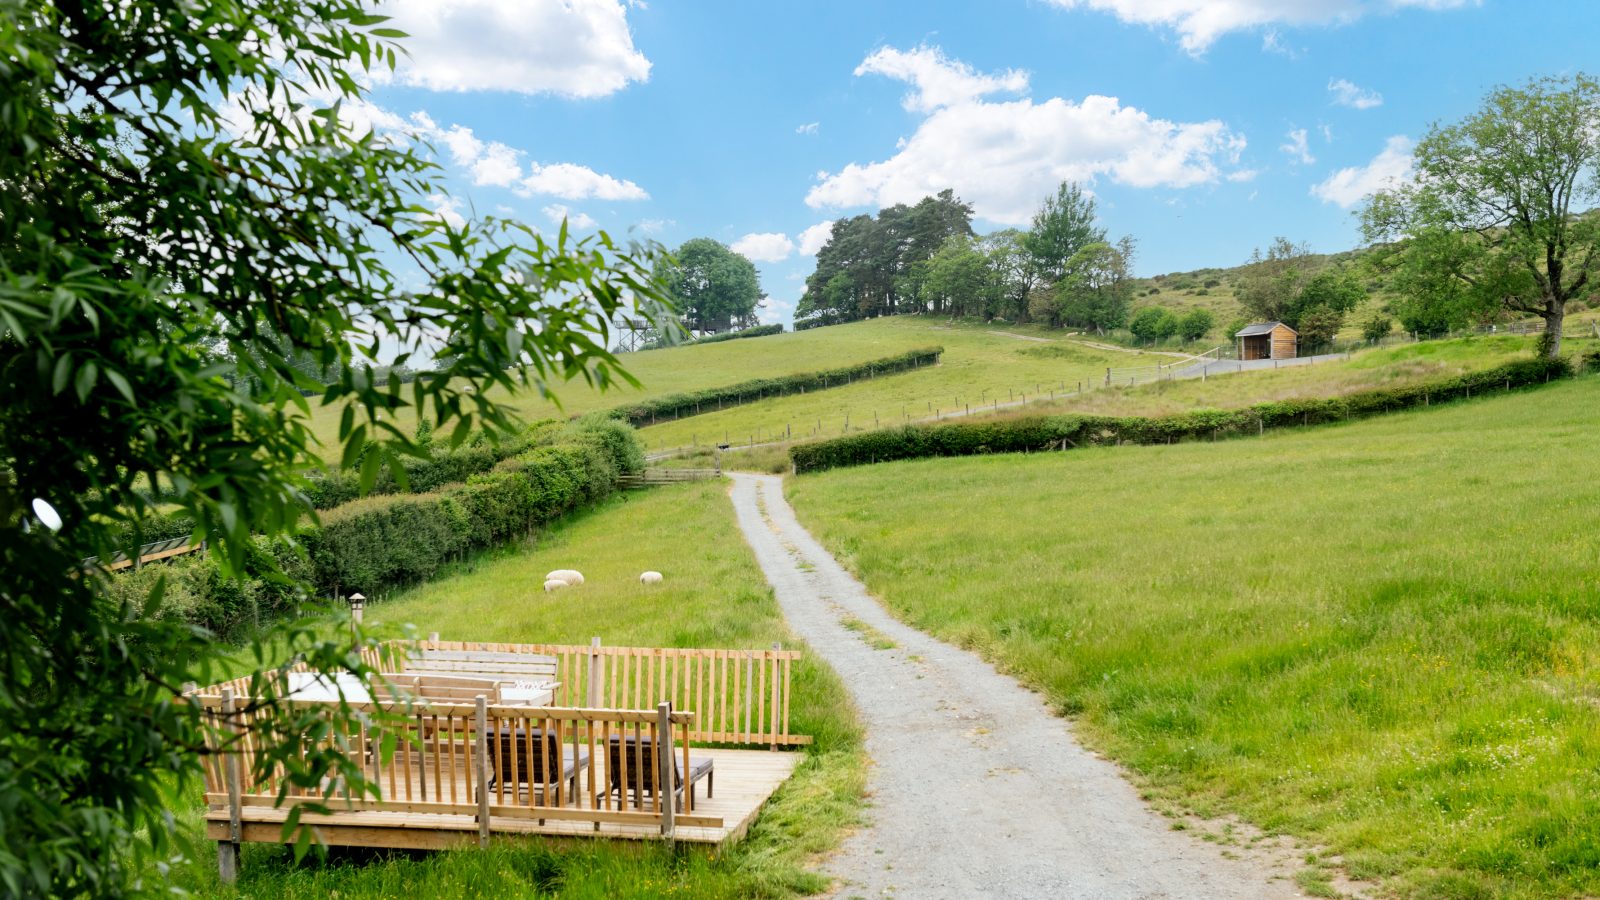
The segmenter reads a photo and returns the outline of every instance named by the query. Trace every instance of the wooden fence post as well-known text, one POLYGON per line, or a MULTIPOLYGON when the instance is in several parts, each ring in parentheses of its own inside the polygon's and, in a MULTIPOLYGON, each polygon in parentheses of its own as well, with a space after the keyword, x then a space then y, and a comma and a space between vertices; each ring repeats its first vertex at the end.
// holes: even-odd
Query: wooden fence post
MULTIPOLYGON (((219 877, 224 884, 233 884, 237 881, 240 845, 242 837, 241 812, 241 784, 240 761, 237 748, 231 748, 224 759, 229 811, 229 838, 225 841, 217 841, 219 877)), ((235 708, 232 688, 224 687, 221 692, 225 731, 231 738, 236 734, 232 718, 235 708)))
POLYGON ((672 703, 664 701, 657 706, 657 737, 656 744, 658 772, 660 776, 657 780, 658 798, 665 798, 658 801, 662 816, 660 829, 669 849, 674 846, 675 832, 676 770, 673 758, 673 735, 671 719, 672 703))
POLYGON ((588 658, 586 704, 591 709, 599 707, 599 655, 598 650, 601 645, 601 638, 597 636, 591 638, 591 651, 588 658))
POLYGON ((478 827, 480 848, 487 848, 490 836, 488 774, 487 702, 485 695, 479 694, 476 698, 475 723, 477 732, 477 751, 475 760, 478 794, 478 827))

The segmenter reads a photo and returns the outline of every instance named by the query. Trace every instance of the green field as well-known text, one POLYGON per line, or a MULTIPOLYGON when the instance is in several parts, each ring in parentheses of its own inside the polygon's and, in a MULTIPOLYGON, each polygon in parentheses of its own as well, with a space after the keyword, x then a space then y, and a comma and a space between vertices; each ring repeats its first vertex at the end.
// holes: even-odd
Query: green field
POLYGON ((1600 562, 1594 527, 1600 487, 1592 477, 1600 418, 1600 379, 1592 376, 1534 391, 1348 424, 1224 442, 882 464, 794 478, 788 488, 804 522, 898 615, 919 628, 979 651, 1040 689, 1057 709, 1076 718, 1082 739, 1126 765, 1160 806, 1212 815, 1229 813, 1320 846, 1350 875, 1404 897, 1579 897, 1600 895, 1600 562))
POLYGON ((946 347, 941 365, 869 380, 825 391, 773 398, 641 429, 640 435, 652 449, 781 439, 789 433, 797 440, 818 433, 829 436, 841 434, 847 419, 851 430, 890 424, 1007 398, 1016 394, 1076 388, 1078 383, 1103 379, 1106 367, 1139 364, 1155 358, 1126 352, 1100 350, 1064 339, 1063 333, 1023 326, 992 327, 949 323, 933 317, 896 317, 805 331, 794 337, 829 339, 831 332, 857 341, 868 334, 909 347, 934 344, 946 347))
MULTIPOLYGON (((408 624, 451 640, 586 643, 594 635, 613 645, 728 647, 804 646, 786 629, 774 599, 736 527, 723 482, 711 482, 623 494, 539 537, 537 547, 512 548, 465 565, 462 570, 367 609, 368 625, 381 634, 408 624), (548 595, 541 589, 545 571, 576 567, 587 576, 584 586, 548 595), (648 589, 636 581, 646 568, 662 571, 665 583, 648 589)), ((865 777, 859 725, 839 679, 809 654, 794 671, 792 729, 816 739, 794 777, 778 792, 744 841, 721 853, 687 849, 675 857, 653 843, 584 841, 556 844, 499 838, 489 852, 473 849, 416 855, 343 850, 296 865, 286 848, 246 844, 236 893, 219 887, 210 860, 192 862, 179 874, 182 886, 203 895, 273 898, 508 897, 779 897, 821 890, 828 879, 806 870, 812 858, 834 846, 842 829, 856 822, 865 777)))

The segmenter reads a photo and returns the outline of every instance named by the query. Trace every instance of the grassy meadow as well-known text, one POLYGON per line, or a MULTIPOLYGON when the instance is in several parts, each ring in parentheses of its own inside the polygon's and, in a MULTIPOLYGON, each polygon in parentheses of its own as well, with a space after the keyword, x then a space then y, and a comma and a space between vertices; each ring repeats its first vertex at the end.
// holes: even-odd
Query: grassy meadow
MULTIPOLYGON (((447 640, 583 643, 598 635, 608 644, 713 647, 803 646, 787 629, 769 588, 737 529, 723 482, 705 482, 619 495, 595 511, 573 516, 531 544, 485 555, 442 578, 368 607, 367 625, 381 635, 413 624, 419 633, 437 631, 447 640), (575 567, 586 575, 585 585, 550 595, 541 590, 545 571, 575 567), (663 572, 663 584, 646 588, 637 579, 647 568, 663 572)), ((237 888, 223 889, 208 858, 191 863, 179 873, 179 884, 201 895, 256 898, 527 897, 781 897, 820 891, 828 879, 806 869, 856 819, 865 778, 860 728, 840 680, 810 654, 794 669, 792 727, 815 740, 793 778, 774 797, 745 839, 722 853, 685 847, 675 857, 653 842, 549 841, 498 837, 488 852, 471 849, 420 854, 342 849, 296 864, 288 848, 245 844, 237 888)), ((198 829, 198 808, 190 816, 198 829)))
POLYGON ((789 493, 803 520, 904 621, 978 651, 1042 691, 1057 709, 1076 718, 1082 739, 1126 765, 1158 806, 1208 815, 1236 814, 1269 831, 1295 835, 1328 851, 1318 858, 1397 897, 1593 897, 1600 894, 1600 565, 1594 528, 1600 485, 1592 478, 1600 419, 1600 378, 1590 376, 1540 389, 1360 422, 1223 442, 879 464, 790 479, 789 493))

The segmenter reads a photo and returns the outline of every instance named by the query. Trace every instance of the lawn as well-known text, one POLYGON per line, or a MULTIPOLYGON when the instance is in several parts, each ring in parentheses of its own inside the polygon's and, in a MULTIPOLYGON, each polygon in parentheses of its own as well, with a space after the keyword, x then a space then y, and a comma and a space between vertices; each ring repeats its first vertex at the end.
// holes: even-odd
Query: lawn
MULTIPOLYGON (((368 607, 367 624, 380 633, 397 632, 405 623, 452 640, 586 643, 594 635, 613 645, 728 647, 803 646, 784 625, 778 607, 736 525, 721 481, 623 494, 539 537, 536 546, 523 546, 480 557, 453 574, 368 607), (575 567, 586 575, 585 585, 550 595, 541 590, 545 571, 575 567), (638 584, 638 574, 647 569, 661 570, 666 581, 649 589, 638 584)), ((809 654, 794 671, 792 729, 816 739, 795 775, 775 796, 745 840, 721 853, 686 847, 674 856, 653 843, 596 841, 559 844, 499 838, 487 853, 473 849, 426 854, 341 850, 296 865, 286 848, 246 844, 236 893, 220 888, 210 861, 196 861, 179 872, 182 886, 204 895, 274 898, 457 897, 780 897, 819 891, 828 881, 807 868, 857 817, 865 776, 859 724, 840 680, 809 654)))
POLYGON ((1055 707, 1077 719, 1083 740, 1123 763, 1160 806, 1210 815, 1230 813, 1322 846, 1352 875, 1403 897, 1529 897, 1600 895, 1600 562, 1594 526, 1600 486, 1592 477, 1600 418, 1600 379, 1592 376, 1534 391, 1355 423, 1225 442, 882 464, 794 478, 788 488, 803 521, 898 615, 920 628, 980 652, 1041 690, 1055 707))

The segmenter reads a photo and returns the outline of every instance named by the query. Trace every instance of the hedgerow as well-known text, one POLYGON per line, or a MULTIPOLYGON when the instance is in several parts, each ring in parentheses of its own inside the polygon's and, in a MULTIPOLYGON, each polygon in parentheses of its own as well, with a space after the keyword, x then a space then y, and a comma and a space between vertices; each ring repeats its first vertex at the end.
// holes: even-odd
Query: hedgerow
MULTIPOLYGON (((146 597, 156 578, 167 578, 166 612, 225 638, 294 609, 304 598, 293 584, 254 577, 271 569, 263 564, 269 554, 296 580, 323 594, 371 593, 426 580, 451 561, 471 552, 520 538, 578 508, 599 501, 611 493, 619 474, 638 472, 643 466, 643 449, 630 428, 615 420, 587 419, 573 425, 540 425, 500 447, 522 446, 519 454, 490 461, 489 469, 425 492, 378 495, 351 500, 321 514, 319 523, 308 524, 297 537, 303 553, 262 541, 246 564, 244 579, 223 578, 215 561, 205 556, 184 557, 165 565, 152 565, 108 578, 108 590, 136 604, 146 597)), ((156 522, 145 533, 169 530, 166 522, 156 522)))
POLYGON ((689 346, 722 342, 732 340, 774 335, 783 333, 785 327, 780 323, 757 326, 737 331, 718 333, 683 342, 675 346, 689 346))
POLYGON ((747 381, 730 386, 669 395, 613 408, 605 414, 638 428, 661 421, 681 418, 767 398, 838 387, 858 380, 937 364, 943 352, 943 347, 926 347, 844 368, 747 381))
POLYGON ((1161 417, 1115 417, 1072 414, 906 426, 862 433, 793 447, 790 454, 796 473, 904 459, 1055 450, 1098 444, 1154 444, 1262 433, 1266 429, 1337 422, 1543 383, 1574 374, 1568 361, 1541 359, 1518 360, 1492 369, 1403 387, 1371 390, 1336 397, 1296 399, 1263 403, 1236 410, 1203 410, 1161 417))

